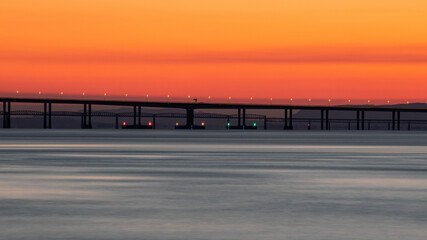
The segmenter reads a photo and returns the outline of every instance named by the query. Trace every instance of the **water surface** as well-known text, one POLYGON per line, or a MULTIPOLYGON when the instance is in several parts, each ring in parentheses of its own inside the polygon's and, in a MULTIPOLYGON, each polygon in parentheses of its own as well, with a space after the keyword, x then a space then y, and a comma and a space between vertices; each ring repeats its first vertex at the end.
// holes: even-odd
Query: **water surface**
POLYGON ((317 239, 427 239, 427 134, 419 132, 268 132, 186 131, 61 130, 27 130, 1 129, 0 134, 0 239, 317 239))

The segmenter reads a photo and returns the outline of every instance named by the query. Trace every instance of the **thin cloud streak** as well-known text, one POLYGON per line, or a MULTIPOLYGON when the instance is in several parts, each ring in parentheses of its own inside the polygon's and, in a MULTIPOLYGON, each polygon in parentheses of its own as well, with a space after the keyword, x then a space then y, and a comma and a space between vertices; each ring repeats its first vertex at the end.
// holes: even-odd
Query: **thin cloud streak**
POLYGON ((0 54, 0 61, 28 62, 37 63, 80 64, 145 64, 150 63, 163 64, 185 64, 204 63, 208 64, 233 63, 286 63, 290 64, 309 63, 401 63, 427 63, 427 46, 420 46, 418 47, 387 47, 331 48, 299 48, 277 49, 262 51, 258 50, 252 51, 226 51, 163 53, 111 52, 75 53, 65 52, 61 54, 55 53, 18 53, 4 52, 0 54))

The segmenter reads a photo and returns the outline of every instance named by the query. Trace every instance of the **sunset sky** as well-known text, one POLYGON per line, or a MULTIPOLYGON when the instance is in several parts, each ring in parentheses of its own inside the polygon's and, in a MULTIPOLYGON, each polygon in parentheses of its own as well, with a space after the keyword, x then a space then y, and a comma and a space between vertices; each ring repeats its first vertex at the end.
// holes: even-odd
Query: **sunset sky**
POLYGON ((19 91, 23 93, 56 93, 97 95, 101 94, 143 96, 148 93, 152 96, 162 96, 183 97, 188 95, 200 97, 267 98, 284 99, 297 98, 408 99, 426 99, 427 85, 427 0, 360 0, 356 1, 326 0, 170 0, 149 1, 145 0, 6 0, 0 2, 0 92, 9 93, 19 91))

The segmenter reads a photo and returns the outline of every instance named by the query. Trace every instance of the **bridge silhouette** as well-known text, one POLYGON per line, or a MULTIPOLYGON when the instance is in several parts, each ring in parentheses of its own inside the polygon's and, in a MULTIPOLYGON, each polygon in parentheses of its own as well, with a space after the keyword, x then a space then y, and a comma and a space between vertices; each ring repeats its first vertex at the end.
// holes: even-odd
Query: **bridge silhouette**
MULTIPOLYGON (((350 130, 350 123, 354 121, 356 125, 356 130, 365 130, 367 122, 369 130, 372 122, 378 122, 388 123, 388 130, 401 130, 401 112, 414 113, 427 113, 427 108, 408 108, 388 106, 384 107, 374 106, 355 106, 287 105, 259 104, 206 103, 198 102, 185 103, 181 102, 161 102, 139 101, 102 100, 74 99, 57 99, 23 98, 0 98, 0 100, 3 104, 3 111, 0 112, 3 117, 3 128, 11 128, 11 116, 43 116, 43 128, 52 128, 52 116, 66 116, 81 117, 81 128, 92 128, 92 117, 112 117, 116 119, 116 128, 119 128, 119 118, 133 118, 133 127, 137 128, 142 125, 141 118, 146 117, 152 118, 152 128, 156 127, 156 118, 186 118, 186 124, 180 127, 186 129, 193 129, 201 127, 194 124, 194 118, 201 118, 226 119, 228 128, 237 129, 248 129, 252 127, 245 124, 247 119, 256 119, 264 121, 264 129, 267 129, 267 121, 272 122, 281 122, 284 124, 283 129, 293 130, 294 126, 294 122, 307 122, 307 128, 311 130, 311 122, 320 122, 320 130, 331 130, 330 125, 331 121, 335 121, 348 122, 348 129, 350 130), (264 115, 254 114, 246 114, 246 110, 283 110, 284 118, 268 118, 264 115), (133 107, 133 111, 117 113, 108 111, 92 111, 92 105, 108 106, 133 107), (12 103, 43 104, 43 111, 32 111, 28 110, 12 111, 12 103), (355 118, 351 120, 347 119, 329 119, 329 111, 351 111, 355 113, 355 118), (52 111, 52 104, 82 105, 83 108, 81 112, 66 111, 52 111), (310 110, 319 112, 319 118, 294 118, 292 113, 296 110, 310 110), (365 120, 365 112, 385 112, 390 113, 390 120, 376 119, 365 120), (185 109, 186 113, 150 113, 142 110, 145 108, 185 109), (194 110, 210 110, 208 109, 236 110, 237 114, 199 113, 195 113, 194 110), (231 119, 237 120, 237 125, 230 126, 231 119)), ((411 122, 416 123, 425 123, 425 120, 405 120, 408 124, 408 130, 411 122)))

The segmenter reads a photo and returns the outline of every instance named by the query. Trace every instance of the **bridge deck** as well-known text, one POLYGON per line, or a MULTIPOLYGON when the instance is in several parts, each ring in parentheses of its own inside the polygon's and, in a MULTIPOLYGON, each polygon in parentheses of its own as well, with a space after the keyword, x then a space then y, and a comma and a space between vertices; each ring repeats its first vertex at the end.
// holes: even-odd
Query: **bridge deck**
POLYGON ((136 106, 147 107, 170 108, 193 109, 268 109, 282 109, 316 110, 357 111, 369 111, 390 112, 394 111, 399 112, 427 112, 427 108, 411 108, 397 107, 359 106, 354 105, 350 106, 334 106, 312 105, 303 105, 259 104, 248 104, 226 103, 201 103, 163 102, 139 101, 104 100, 76 99, 50 99, 28 98, 0 98, 0 102, 27 103, 41 103, 64 104, 85 104, 109 106, 136 106))

